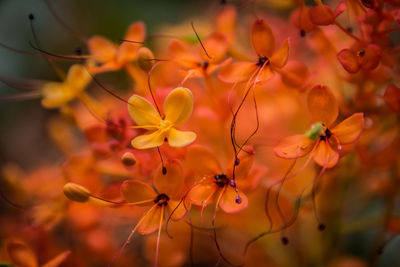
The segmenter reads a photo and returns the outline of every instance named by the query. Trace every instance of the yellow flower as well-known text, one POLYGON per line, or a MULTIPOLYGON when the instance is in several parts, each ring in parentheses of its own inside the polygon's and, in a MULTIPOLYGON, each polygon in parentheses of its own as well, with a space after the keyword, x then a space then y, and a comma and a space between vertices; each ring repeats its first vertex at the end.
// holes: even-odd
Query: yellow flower
POLYGON ((49 82, 44 85, 42 89, 42 94, 43 98, 41 103, 44 107, 49 108, 55 108, 60 107, 77 97, 82 93, 88 84, 91 80, 91 76, 83 65, 75 64, 70 67, 65 81, 61 82, 49 82))
POLYGON ((170 146, 175 147, 183 147, 193 142, 196 138, 196 133, 189 131, 181 131, 174 128, 181 125, 189 119, 193 109, 193 96, 190 90, 182 87, 178 87, 171 91, 164 101, 164 118, 162 118, 152 104, 144 98, 138 95, 134 95, 130 97, 128 107, 130 115, 137 125, 135 128, 142 128, 153 132, 149 134, 136 137, 132 141, 132 147, 139 149, 143 149, 156 147, 162 145, 165 139, 167 139, 170 146))

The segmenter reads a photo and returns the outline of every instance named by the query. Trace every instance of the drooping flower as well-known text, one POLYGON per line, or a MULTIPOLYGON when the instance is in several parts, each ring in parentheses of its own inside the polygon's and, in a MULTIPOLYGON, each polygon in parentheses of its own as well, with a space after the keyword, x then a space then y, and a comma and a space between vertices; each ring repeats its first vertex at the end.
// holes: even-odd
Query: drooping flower
POLYGON ((360 135, 364 124, 364 118, 363 113, 356 113, 346 119, 340 123, 333 127, 332 126, 338 115, 339 111, 338 105, 334 96, 326 86, 316 85, 309 92, 307 98, 307 103, 313 124, 309 130, 304 134, 297 134, 286 137, 280 140, 274 148, 275 154, 280 157, 290 159, 302 157, 309 154, 317 164, 323 167, 328 168, 334 167, 337 163, 339 159, 339 152, 344 145, 348 145, 354 143, 360 135))
POLYGON ((196 133, 189 131, 180 131, 175 128, 184 124, 189 118, 193 109, 193 96, 190 90, 182 87, 178 87, 171 91, 166 98, 164 102, 164 115, 163 118, 150 102, 144 98, 138 95, 133 95, 129 100, 128 110, 130 115, 137 125, 135 128, 142 128, 153 132, 149 134, 135 137, 132 141, 132 145, 134 148, 141 149, 151 148, 161 146, 163 142, 168 141, 169 145, 173 147, 183 147, 193 142, 196 138, 196 133))

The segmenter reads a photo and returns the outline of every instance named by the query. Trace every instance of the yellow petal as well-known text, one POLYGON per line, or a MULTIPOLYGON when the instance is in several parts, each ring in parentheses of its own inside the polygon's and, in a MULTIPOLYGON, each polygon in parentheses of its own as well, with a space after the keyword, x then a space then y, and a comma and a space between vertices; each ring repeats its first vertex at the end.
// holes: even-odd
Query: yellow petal
POLYGON ((176 130, 175 128, 171 128, 168 135, 168 142, 170 146, 175 147, 183 147, 190 144, 191 143, 195 140, 197 136, 196 133, 189 131, 184 131, 176 130))
POLYGON ((144 135, 139 136, 133 139, 131 143, 134 148, 141 149, 153 148, 162 145, 167 134, 166 132, 161 130, 158 130, 150 134, 144 135))
POLYGON ((42 89, 42 94, 43 98, 41 103, 44 107, 49 108, 56 108, 61 106, 72 100, 75 96, 75 95, 72 90, 70 90, 69 86, 64 83, 50 82, 46 84, 45 84, 42 89))
POLYGON ((68 84, 72 87, 70 88, 77 93, 83 91, 88 84, 91 80, 91 76, 88 71, 84 66, 77 64, 73 64, 70 68, 68 72, 66 80, 66 84, 68 84))
POLYGON ((187 121, 191 114, 193 109, 193 96, 190 90, 186 88, 182 87, 178 87, 171 91, 165 100, 164 107, 165 119, 169 121, 173 124, 177 126, 181 125, 187 121))
POLYGON ((116 46, 111 42, 105 38, 100 36, 94 36, 89 39, 88 43, 88 47, 89 51, 92 56, 92 58, 99 62, 105 63, 114 59, 116 55, 117 51, 116 46))
MULTIPOLYGON (((140 126, 147 125, 157 125, 161 122, 161 118, 159 114, 152 104, 149 101, 142 97, 138 95, 134 95, 129 98, 128 103, 129 101, 128 110, 131 117, 136 123, 136 124, 140 126)), ((153 127, 149 128, 143 127, 144 128, 150 130, 155 128, 153 127)))

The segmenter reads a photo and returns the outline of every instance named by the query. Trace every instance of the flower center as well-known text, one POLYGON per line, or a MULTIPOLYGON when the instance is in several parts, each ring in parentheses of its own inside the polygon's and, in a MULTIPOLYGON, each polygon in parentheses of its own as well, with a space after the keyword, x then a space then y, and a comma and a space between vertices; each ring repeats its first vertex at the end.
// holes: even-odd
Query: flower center
POLYGON ((262 67, 264 64, 269 65, 270 62, 268 57, 262 56, 264 57, 259 57, 257 64, 257 66, 262 67))
POLYGON ((224 174, 218 174, 214 176, 214 181, 219 187, 223 187, 228 184, 229 184, 229 180, 227 176, 224 174))
POLYGON ((168 120, 163 120, 159 123, 159 127, 162 128, 168 128, 172 126, 172 123, 168 120))
POLYGON ((159 207, 164 206, 166 206, 168 204, 169 198, 167 195, 162 193, 163 194, 159 194, 154 200, 154 204, 155 202, 159 207))

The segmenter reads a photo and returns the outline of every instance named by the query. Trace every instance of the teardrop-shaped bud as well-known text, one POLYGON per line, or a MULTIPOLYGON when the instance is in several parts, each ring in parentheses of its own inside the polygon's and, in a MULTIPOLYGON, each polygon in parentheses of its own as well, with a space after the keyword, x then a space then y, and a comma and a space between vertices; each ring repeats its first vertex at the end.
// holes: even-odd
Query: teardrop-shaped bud
POLYGON ((66 197, 69 199, 73 201, 80 202, 87 202, 89 199, 91 195, 89 190, 82 186, 74 183, 68 183, 64 185, 63 191, 66 197))
POLYGON ((122 163, 126 166, 132 166, 136 164, 136 159, 135 155, 131 152, 126 152, 122 155, 121 159, 122 163))
POLYGON ((150 49, 146 47, 140 47, 138 51, 138 57, 137 62, 141 69, 147 72, 149 72, 153 66, 154 55, 150 49))

